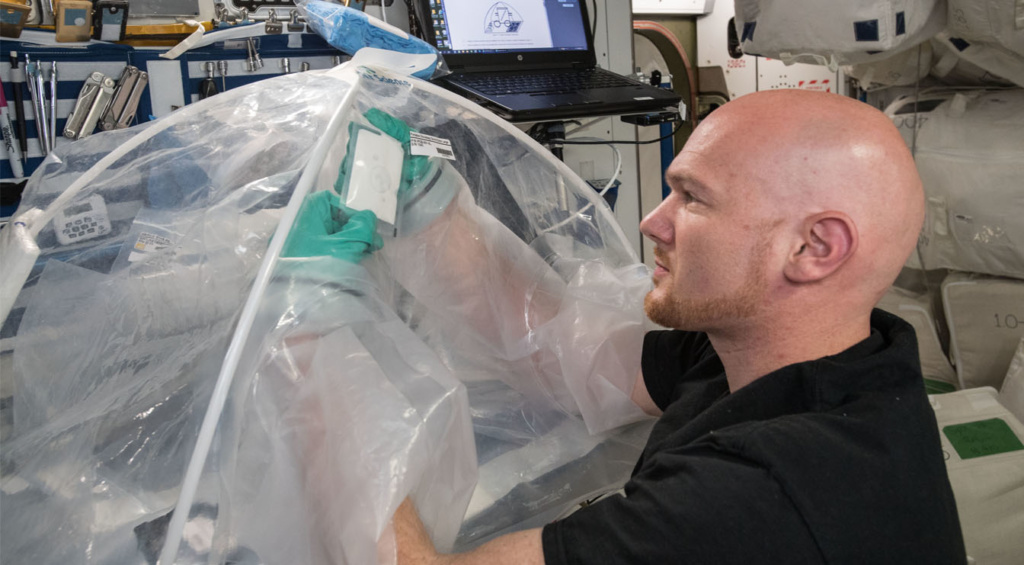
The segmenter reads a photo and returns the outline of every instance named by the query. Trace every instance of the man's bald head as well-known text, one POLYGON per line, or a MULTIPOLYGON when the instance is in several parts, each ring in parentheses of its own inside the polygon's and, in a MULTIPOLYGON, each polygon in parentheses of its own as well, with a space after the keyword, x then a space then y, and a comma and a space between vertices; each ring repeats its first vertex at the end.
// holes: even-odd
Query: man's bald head
POLYGON ((665 175, 672 193, 641 222, 641 231, 655 243, 654 289, 645 297, 645 310, 652 320, 668 327, 706 332, 723 361, 732 391, 783 365, 836 354, 870 335, 870 311, 894 280, 914 247, 923 219, 923 192, 913 159, 892 122, 875 109, 854 100, 831 94, 786 90, 750 94, 718 108, 694 132, 665 175))
POLYGON ((915 245, 924 215, 923 189, 912 156, 890 119, 874 108, 850 98, 832 94, 795 90, 777 90, 746 95, 718 109, 698 128, 685 151, 704 152, 713 166, 728 170, 734 186, 748 198, 751 208, 799 238, 811 219, 836 212, 852 223, 855 250, 831 276, 851 291, 860 291, 872 305, 893 281, 915 245))

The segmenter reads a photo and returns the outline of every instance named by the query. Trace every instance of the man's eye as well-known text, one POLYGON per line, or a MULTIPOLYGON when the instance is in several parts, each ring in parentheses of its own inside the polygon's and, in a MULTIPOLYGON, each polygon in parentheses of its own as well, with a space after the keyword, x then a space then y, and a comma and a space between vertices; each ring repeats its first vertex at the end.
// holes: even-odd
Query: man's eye
POLYGON ((684 202, 688 204, 697 201, 697 200, 691 192, 685 190, 681 190, 681 195, 684 202))

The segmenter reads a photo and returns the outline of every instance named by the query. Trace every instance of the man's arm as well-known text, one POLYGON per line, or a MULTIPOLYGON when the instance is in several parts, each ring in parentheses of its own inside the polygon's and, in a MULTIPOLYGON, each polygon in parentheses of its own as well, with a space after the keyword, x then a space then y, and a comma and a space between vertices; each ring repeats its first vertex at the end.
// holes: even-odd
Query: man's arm
POLYGON ((407 498, 398 508, 394 517, 394 528, 397 546, 398 565, 544 565, 544 561, 541 538, 541 529, 532 529, 501 536, 469 552, 461 554, 445 555, 437 553, 411 501, 407 498))
POLYGON ((638 372, 631 394, 631 400, 645 412, 646 414, 657 417, 661 415, 662 411, 655 403, 650 395, 643 377, 642 370, 638 372))

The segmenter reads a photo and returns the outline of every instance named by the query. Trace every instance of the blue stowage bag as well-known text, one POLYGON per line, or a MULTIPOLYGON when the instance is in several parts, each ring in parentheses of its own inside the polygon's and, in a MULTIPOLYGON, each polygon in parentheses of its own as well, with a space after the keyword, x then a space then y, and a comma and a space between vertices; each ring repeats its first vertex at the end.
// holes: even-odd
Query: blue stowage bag
MULTIPOLYGON (((306 20, 310 27, 336 48, 352 56, 362 47, 370 47, 411 54, 437 54, 437 49, 419 38, 414 37, 391 25, 371 17, 358 10, 335 4, 318 0, 312 0, 302 5, 306 12, 306 20)), ((434 72, 436 65, 417 72, 413 76, 429 80, 434 72)))

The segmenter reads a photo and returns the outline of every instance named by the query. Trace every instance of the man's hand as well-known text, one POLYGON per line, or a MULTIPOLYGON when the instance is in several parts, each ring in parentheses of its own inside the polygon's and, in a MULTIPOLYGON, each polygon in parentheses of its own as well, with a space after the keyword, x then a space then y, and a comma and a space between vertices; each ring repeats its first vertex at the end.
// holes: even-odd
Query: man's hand
POLYGON ((382 244, 381 238, 376 232, 376 218, 371 211, 356 211, 341 205, 338 195, 328 190, 307 195, 286 241, 282 256, 287 257, 307 257, 330 256, 352 263, 357 263, 365 256, 380 248, 382 244))
POLYGON ((454 555, 443 555, 437 553, 411 501, 407 498, 395 512, 393 523, 396 538, 398 565, 544 565, 540 529, 533 529, 506 535, 493 540, 470 552, 454 555))
POLYGON ((410 499, 406 498, 395 512, 393 523, 397 546, 398 565, 440 565, 444 563, 443 556, 438 554, 410 499))

